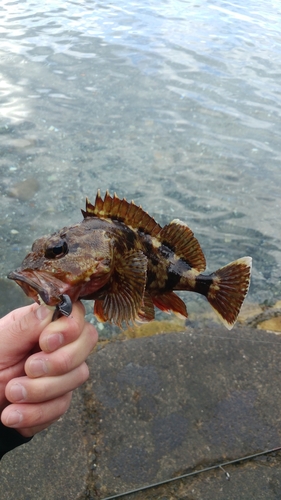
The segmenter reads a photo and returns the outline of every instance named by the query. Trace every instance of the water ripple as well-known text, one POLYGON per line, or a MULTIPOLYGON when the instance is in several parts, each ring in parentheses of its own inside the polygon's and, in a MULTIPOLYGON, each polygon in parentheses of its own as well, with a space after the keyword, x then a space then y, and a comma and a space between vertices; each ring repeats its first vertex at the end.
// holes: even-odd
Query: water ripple
POLYGON ((163 223, 177 216, 188 222, 203 241, 211 268, 216 268, 225 257, 236 258, 240 252, 252 253, 257 263, 252 293, 261 300, 280 294, 281 231, 280 214, 280 159, 281 86, 280 1, 251 0, 246 4, 238 0, 168 0, 161 2, 125 0, 115 3, 87 0, 83 2, 46 0, 43 4, 33 1, 18 2, 3 0, 0 9, 0 94, 1 100, 0 133, 0 171, 3 179, 0 199, 1 253, 4 257, 0 266, 0 274, 17 264, 7 250, 11 224, 18 224, 9 214, 22 213, 21 226, 13 228, 21 232, 20 245, 22 252, 34 237, 69 222, 69 213, 97 188, 108 188, 140 203, 163 223), (4 195, 15 180, 23 180, 31 176, 39 180, 41 189, 29 206, 12 201, 4 195), (60 215, 50 219, 51 209, 60 215))

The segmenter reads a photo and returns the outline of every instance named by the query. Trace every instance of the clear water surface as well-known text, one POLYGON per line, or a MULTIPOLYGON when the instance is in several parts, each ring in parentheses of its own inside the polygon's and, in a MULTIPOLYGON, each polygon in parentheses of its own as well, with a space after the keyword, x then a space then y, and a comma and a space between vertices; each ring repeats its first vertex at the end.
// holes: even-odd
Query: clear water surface
MULTIPOLYGON (((35 238, 81 220, 80 210, 87 195, 93 201, 98 187, 104 193, 106 189, 141 205, 162 224, 176 217, 188 223, 201 243, 210 272, 243 255, 251 255, 254 260, 253 278, 248 301, 254 303, 274 302, 281 298, 281 219, 280 214, 281 154, 281 6, 278 0, 223 1, 215 0, 117 1, 31 1, 18 2, 2 0, 0 8, 0 94, 1 98, 0 117, 0 278, 19 265, 35 238), (34 188, 26 194, 16 184, 27 179, 34 188)), ((191 303, 197 300, 189 295, 187 299, 191 303)))

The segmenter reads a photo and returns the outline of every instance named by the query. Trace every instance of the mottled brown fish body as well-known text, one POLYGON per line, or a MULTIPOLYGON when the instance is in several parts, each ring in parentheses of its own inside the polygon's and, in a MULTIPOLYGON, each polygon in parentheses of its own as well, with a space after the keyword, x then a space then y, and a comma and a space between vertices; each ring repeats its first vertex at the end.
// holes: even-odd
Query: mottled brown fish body
POLYGON ((79 299, 95 299, 94 312, 100 321, 111 321, 119 325, 133 321, 151 321, 154 317, 154 306, 187 318, 186 304, 173 292, 178 289, 196 292, 206 297, 228 328, 233 326, 249 288, 251 268, 251 257, 245 257, 234 262, 207 276, 202 274, 206 266, 204 254, 197 240, 190 229, 182 222, 176 219, 163 228, 140 207, 107 193, 103 200, 98 190, 95 206, 86 201, 86 211, 82 211, 84 219, 81 223, 61 230, 49 237, 44 237, 34 242, 31 252, 27 255, 19 269, 9 274, 9 278, 14 279, 30 297, 38 301, 38 293, 46 304, 57 305, 61 303, 63 297, 67 297, 73 302, 79 299))

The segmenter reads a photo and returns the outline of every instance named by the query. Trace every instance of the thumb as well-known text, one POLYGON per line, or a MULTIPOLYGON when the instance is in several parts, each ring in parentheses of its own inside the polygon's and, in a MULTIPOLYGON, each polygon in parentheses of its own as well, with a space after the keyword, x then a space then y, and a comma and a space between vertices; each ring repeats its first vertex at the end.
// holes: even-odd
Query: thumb
POLYGON ((10 366, 11 361, 14 363, 24 355, 30 351, 38 341, 40 335, 43 330, 51 321, 53 312, 44 305, 38 306, 36 303, 26 308, 22 308, 29 311, 26 314, 22 315, 22 310, 20 309, 13 311, 0 320, 0 339, 1 351, 0 368, 4 368, 6 366, 10 366))

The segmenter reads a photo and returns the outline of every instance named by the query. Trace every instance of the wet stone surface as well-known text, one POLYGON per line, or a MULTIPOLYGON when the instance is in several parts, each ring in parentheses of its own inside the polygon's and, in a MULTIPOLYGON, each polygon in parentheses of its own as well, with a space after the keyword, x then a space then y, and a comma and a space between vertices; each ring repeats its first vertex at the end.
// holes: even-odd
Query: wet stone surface
MULTIPOLYGON (((198 329, 177 333, 110 343, 101 348, 89 358, 91 376, 88 382, 77 392, 74 403, 66 416, 48 431, 39 435, 30 443, 8 455, 1 463, 0 498, 36 499, 86 498, 101 499, 183 474, 280 446, 281 442, 281 391, 280 386, 281 371, 280 336, 255 329, 237 327, 229 333, 222 326, 208 329, 198 329)), ((280 500, 281 482, 280 453, 226 467, 232 479, 226 481, 224 471, 217 469, 129 496, 137 500, 146 498, 191 500, 212 499, 224 500, 251 499, 280 500)))

